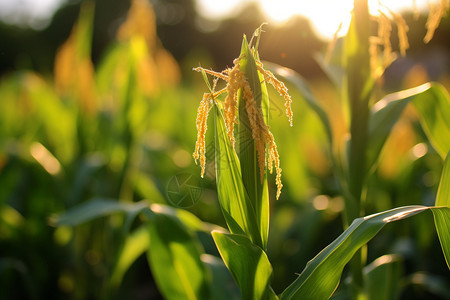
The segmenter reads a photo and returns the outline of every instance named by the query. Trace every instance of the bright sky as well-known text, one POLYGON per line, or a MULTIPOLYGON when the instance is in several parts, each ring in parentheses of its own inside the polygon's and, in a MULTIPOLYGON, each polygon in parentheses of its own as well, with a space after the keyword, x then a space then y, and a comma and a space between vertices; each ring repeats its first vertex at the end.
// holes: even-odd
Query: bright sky
MULTIPOLYGON (((345 33, 350 20, 350 13, 353 7, 353 0, 197 0, 197 4, 202 15, 208 18, 223 18, 234 14, 239 11, 240 7, 249 2, 258 2, 267 16, 270 23, 281 23, 287 20, 294 15, 301 15, 309 18, 312 22, 315 29, 320 36, 331 38, 338 28, 340 23, 343 23, 341 34, 345 33)), ((399 11, 407 9, 412 10, 414 0, 381 0, 383 5, 394 11, 399 11)), ((375 15, 378 10, 380 0, 369 0, 370 11, 375 15)), ((427 0, 415 0, 417 7, 422 9, 427 7, 427 0)), ((430 2, 437 2, 437 0, 433 0, 430 2)))
POLYGON ((0 18, 10 24, 30 27, 36 29, 41 29, 48 25, 52 16, 55 11, 62 3, 66 2, 66 0, 0 0, 0 18))
MULTIPOLYGON (((340 23, 344 23, 341 32, 344 35, 348 26, 351 10, 353 5, 353 0, 196 0, 199 11, 202 15, 210 19, 220 19, 234 14, 238 12, 240 7, 249 2, 258 2, 267 16, 270 23, 282 23, 294 15, 302 15, 308 17, 312 22, 318 34, 324 37, 331 37, 337 29, 340 23)), ((63 3, 68 0, 0 0, 0 18, 8 23, 39 29, 44 28, 48 23, 55 10, 63 3)), ((412 9, 412 3, 415 1, 419 8, 426 8, 428 0, 381 0, 384 5, 395 11, 406 9, 412 9)), ((379 0, 369 0, 371 11, 377 13, 379 0)), ((431 2, 436 2, 440 0, 431 0, 431 2)))

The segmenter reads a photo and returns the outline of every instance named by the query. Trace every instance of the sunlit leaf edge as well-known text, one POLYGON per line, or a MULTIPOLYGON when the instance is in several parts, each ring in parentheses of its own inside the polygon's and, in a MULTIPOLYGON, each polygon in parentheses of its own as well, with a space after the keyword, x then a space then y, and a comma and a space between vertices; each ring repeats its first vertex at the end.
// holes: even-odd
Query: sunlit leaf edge
POLYGON ((435 218, 435 222, 438 233, 439 239, 443 248, 443 253, 447 261, 449 260, 450 250, 450 233, 446 224, 442 220, 450 220, 450 208, 444 207, 408 206, 393 209, 380 213, 356 219, 340 236, 324 249, 314 258, 308 263, 303 271, 293 283, 282 292, 281 299, 306 299, 313 297, 316 299, 328 299, 337 287, 344 267, 349 261, 357 250, 364 245, 376 235, 386 224, 390 222, 404 219, 427 210, 431 210, 434 215, 445 216, 439 219, 435 218))

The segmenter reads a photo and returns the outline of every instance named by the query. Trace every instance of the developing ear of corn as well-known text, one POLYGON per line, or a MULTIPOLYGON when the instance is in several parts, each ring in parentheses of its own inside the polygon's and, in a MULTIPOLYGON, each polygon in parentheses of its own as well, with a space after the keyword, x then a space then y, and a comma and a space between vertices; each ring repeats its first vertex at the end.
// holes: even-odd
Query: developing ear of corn
MULTIPOLYGON (((277 199, 279 198, 282 186, 281 179, 281 171, 279 156, 273 135, 265 121, 261 104, 257 100, 245 72, 240 64, 240 58, 236 58, 233 63, 233 67, 220 72, 213 71, 199 67, 193 69, 196 71, 203 72, 226 82, 226 88, 218 92, 213 89, 209 93, 205 94, 199 106, 196 123, 198 132, 196 145, 193 156, 196 161, 199 159, 203 177, 206 162, 205 153, 205 143, 206 123, 209 107, 213 101, 219 101, 216 97, 222 93, 226 93, 226 97, 222 104, 227 133, 229 139, 234 149, 236 140, 235 137, 235 124, 240 123, 248 123, 251 133, 251 138, 256 150, 260 182, 263 182, 267 162, 268 171, 272 172, 274 166, 276 171, 277 199), (245 111, 238 112, 240 105, 245 111), (245 114, 248 118, 248 121, 243 119, 245 114)), ((256 62, 258 75, 261 75, 265 82, 270 83, 285 99, 286 114, 292 127, 292 110, 291 106, 292 100, 285 85, 280 81, 270 72, 264 69, 262 63, 256 59, 257 56, 255 48, 252 53, 248 53, 256 62)))

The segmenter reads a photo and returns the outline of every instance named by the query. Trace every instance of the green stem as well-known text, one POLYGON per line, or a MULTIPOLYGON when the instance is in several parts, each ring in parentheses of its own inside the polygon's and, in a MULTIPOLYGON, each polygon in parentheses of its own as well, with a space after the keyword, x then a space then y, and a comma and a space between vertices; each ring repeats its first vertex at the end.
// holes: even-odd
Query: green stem
POLYGON ((134 95, 135 85, 135 77, 134 70, 130 66, 129 75, 125 97, 124 102, 125 102, 123 112, 122 119, 124 123, 124 127, 122 141, 125 147, 126 155, 121 171, 119 175, 118 183, 117 188, 117 194, 120 200, 125 200, 132 201, 132 195, 130 195, 129 190, 128 176, 132 153, 134 141, 132 130, 128 114, 131 107, 134 95))
MULTIPOLYGON (((354 9, 352 21, 346 41, 345 58, 345 64, 347 69, 346 94, 350 110, 350 132, 351 138, 349 142, 348 155, 347 191, 346 195, 345 218, 345 225, 349 226, 354 219, 364 215, 364 209, 362 193, 367 177, 366 154, 368 130, 369 108, 369 101, 372 93, 373 83, 371 76, 370 63, 369 42, 370 30, 369 32, 370 19, 367 0, 354 0, 354 9)), ((350 262, 351 271, 353 279, 352 294, 352 299, 357 299, 362 290, 364 285, 362 273, 362 269, 365 264, 365 259, 361 251, 358 251, 350 262)))
POLYGON ((369 101, 371 96, 373 85, 370 69, 369 40, 369 16, 367 0, 355 0, 355 6, 351 25, 346 39, 345 60, 345 64, 347 73, 345 94, 350 112, 350 133, 351 137, 348 147, 348 158, 347 193, 346 218, 347 226, 355 219, 362 215, 361 195, 366 177, 366 155, 368 128, 369 110, 369 101))

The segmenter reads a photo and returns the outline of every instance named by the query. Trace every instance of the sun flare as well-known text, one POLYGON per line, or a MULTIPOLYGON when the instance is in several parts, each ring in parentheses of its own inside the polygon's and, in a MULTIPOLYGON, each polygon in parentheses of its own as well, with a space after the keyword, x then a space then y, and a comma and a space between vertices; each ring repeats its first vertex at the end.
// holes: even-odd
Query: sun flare
MULTIPOLYGON (((307 1, 301 0, 297 1, 285 0, 257 0, 262 10, 267 17, 270 23, 281 24, 297 14, 308 18, 311 22, 316 32, 320 37, 328 39, 332 37, 341 24, 340 34, 344 35, 349 25, 351 12, 354 0, 325 0, 307 1)), ((231 1, 211 0, 197 0, 199 11, 203 16, 210 18, 223 18, 234 14, 245 4, 251 2, 250 0, 240 1, 235 0, 231 1)), ((407 10, 413 11, 414 5, 419 11, 428 8, 428 2, 437 3, 437 0, 369 0, 369 5, 371 14, 377 15, 380 8, 380 2, 383 7, 396 12, 407 10)))

